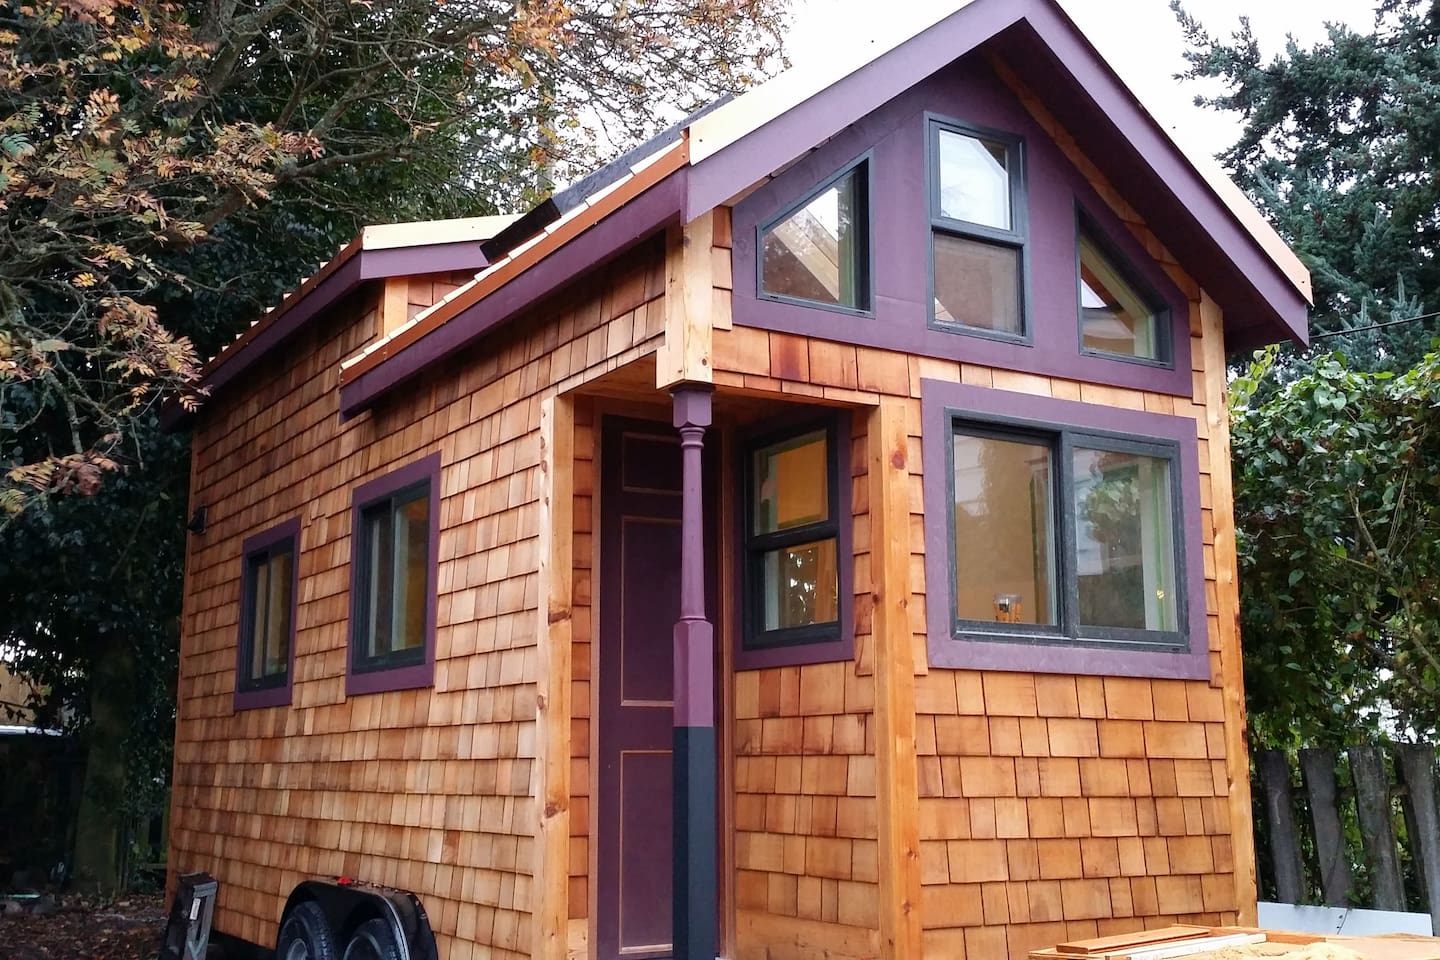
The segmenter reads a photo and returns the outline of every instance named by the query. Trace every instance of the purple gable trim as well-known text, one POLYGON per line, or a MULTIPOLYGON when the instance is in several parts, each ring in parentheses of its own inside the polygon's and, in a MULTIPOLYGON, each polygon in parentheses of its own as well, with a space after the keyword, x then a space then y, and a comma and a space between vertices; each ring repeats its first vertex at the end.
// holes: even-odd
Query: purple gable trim
POLYGON ((726 202, 751 184, 759 182, 887 102, 1019 20, 1028 4, 1020 0, 976 1, 923 32, 692 167, 687 202, 687 218, 692 218, 726 202))
MULTIPOLYGON (((1218 195, 1128 90, 1081 32, 1054 4, 1040 0, 1014 0, 1035 8, 1025 17, 1035 35, 1048 49, 1049 66, 1070 81, 1062 86, 1040 85, 1071 117, 1086 110, 1079 98, 1086 98, 1107 117, 1109 124, 1066 123, 1067 128, 1087 154, 1116 163, 1116 182, 1124 184, 1148 205, 1171 207, 1171 216, 1187 216, 1196 234, 1183 248, 1190 254, 1182 261, 1226 310, 1228 331, 1231 312, 1238 327, 1276 327, 1264 333, 1273 340, 1289 337, 1302 344, 1308 342, 1308 303, 1218 195), (1226 273, 1244 286, 1249 296, 1241 297, 1223 281, 1226 273), (1207 281, 1206 273, 1219 276, 1207 281)), ((1152 227, 1167 224, 1168 217, 1149 216, 1152 227)), ((1182 248, 1177 242, 1173 249, 1179 256, 1182 248)))
POLYGON ((1210 677, 1196 422, 1192 418, 1154 414, 926 379, 921 381, 923 484, 924 502, 928 516, 925 528, 925 564, 928 647, 931 666, 1044 673, 1206 679, 1210 677), (1040 427, 1071 426, 1172 441, 1178 444, 1184 553, 1181 571, 1186 594, 1189 649, 1170 652, 984 640, 954 636, 951 615, 951 535, 948 522, 949 479, 944 468, 952 415, 968 413, 1034 421, 1040 427))
POLYGON ((1053 0, 977 0, 962 10, 692 167, 686 216, 692 218, 738 194, 852 124, 862 124, 873 111, 986 41, 1021 72, 1026 83, 1041 95, 1088 155, 1102 160, 1112 182, 1126 184, 1127 197, 1223 309, 1231 349, 1287 338, 1307 340, 1307 301, 1124 86, 1053 0))
POLYGON ((437 608, 441 454, 434 453, 355 488, 352 494, 350 580, 350 611, 346 658, 346 696, 432 686, 434 672, 437 608), (355 606, 360 595, 358 549, 361 514, 364 507, 401 489, 424 480, 429 482, 429 555, 427 567, 425 630, 425 660, 421 663, 384 669, 356 671, 354 664, 359 619, 355 606))
POLYGON ((1192 391, 1188 300, 985 63, 971 58, 915 86, 744 199, 734 208, 733 309, 736 322, 783 332, 834 339, 900 351, 1188 397, 1192 391), (929 303, 932 228, 928 203, 928 127, 933 115, 1021 135, 1025 149, 1025 206, 1029 225, 1026 245, 1028 341, 1018 343, 931 327, 929 303), (758 226, 806 196, 817 184, 868 150, 872 167, 875 314, 874 318, 756 297, 758 226), (1125 257, 1139 277, 1168 307, 1173 364, 1160 365, 1081 353, 1076 260, 1077 203, 1084 209, 1109 246, 1125 257))
POLYGON ((471 345, 481 337, 566 284, 627 251, 660 228, 679 217, 685 197, 686 170, 682 169, 649 189, 518 276, 382 364, 340 388, 341 417, 349 417, 373 403, 381 395, 416 375, 419 371, 471 345))
MULTIPOLYGON (((831 452, 831 463, 838 463, 837 574, 840 587, 839 606, 839 633, 837 639, 747 650, 743 640, 750 621, 745 606, 747 578, 744 563, 746 558, 744 525, 747 512, 743 502, 734 519, 733 532, 735 545, 733 568, 736 583, 741 585, 734 593, 731 605, 735 623, 734 670, 747 670, 853 660, 855 635, 854 604, 853 478, 850 468, 855 426, 854 418, 847 412, 834 413, 819 419, 814 417, 814 408, 777 422, 802 432, 806 425, 817 428, 835 426, 833 434, 840 449, 831 452)), ((739 476, 732 481, 741 492, 742 501, 751 495, 744 485, 745 467, 744 459, 750 452, 743 437, 738 459, 739 476)), ((767 433, 776 429, 777 421, 768 420, 765 429, 767 433)))
POLYGON ((236 354, 217 367, 203 382, 213 396, 292 336, 314 317, 329 309, 367 280, 399 276, 457 270, 482 269, 487 263, 478 242, 469 241, 461 243, 433 244, 418 247, 360 251, 296 303, 236 354))
POLYGON ((285 706, 291 703, 294 678, 295 647, 298 634, 298 613, 301 523, 299 517, 295 517, 244 540, 242 547, 241 608, 238 625, 235 691, 233 705, 234 711, 277 706, 285 706), (290 622, 290 631, 287 646, 288 660, 283 685, 247 690, 241 690, 241 679, 246 673, 246 658, 247 652, 244 634, 246 619, 245 606, 249 559, 252 554, 288 540, 293 546, 290 622))

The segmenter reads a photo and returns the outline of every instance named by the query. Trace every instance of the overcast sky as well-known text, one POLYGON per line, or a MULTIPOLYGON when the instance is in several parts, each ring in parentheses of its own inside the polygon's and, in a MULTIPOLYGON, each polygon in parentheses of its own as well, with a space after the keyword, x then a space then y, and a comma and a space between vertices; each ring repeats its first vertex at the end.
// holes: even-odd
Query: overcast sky
MULTIPOLYGON (((1060 0, 1061 4, 1152 113, 1186 149, 1213 155, 1237 139, 1239 127, 1236 118, 1192 106, 1197 85, 1173 80, 1173 75, 1184 68, 1182 35, 1166 0, 1060 0)), ((1237 28, 1241 15, 1248 15, 1266 58, 1283 49, 1288 32, 1304 47, 1324 38, 1326 22, 1341 22, 1358 31, 1368 31, 1373 21, 1373 2, 1359 0, 1188 0, 1185 7, 1201 21, 1212 36, 1227 36, 1237 28)), ((955 6, 955 0, 794 0, 794 23, 786 44, 791 61, 798 64, 813 56, 822 56, 851 30, 891 4, 955 6)))

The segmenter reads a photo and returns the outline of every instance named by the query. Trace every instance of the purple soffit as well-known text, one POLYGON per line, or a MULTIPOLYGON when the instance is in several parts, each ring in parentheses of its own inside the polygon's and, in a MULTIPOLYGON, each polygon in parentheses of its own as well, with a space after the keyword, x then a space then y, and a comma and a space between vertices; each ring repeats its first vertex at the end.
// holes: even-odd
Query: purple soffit
POLYGON ((1308 299, 1135 98, 1071 20, 1052 0, 977 0, 691 167, 685 215, 689 220, 734 197, 965 54, 977 53, 982 44, 1013 67, 1113 182, 1127 184, 1126 198, 1223 310, 1231 350, 1286 339, 1308 341, 1308 299))

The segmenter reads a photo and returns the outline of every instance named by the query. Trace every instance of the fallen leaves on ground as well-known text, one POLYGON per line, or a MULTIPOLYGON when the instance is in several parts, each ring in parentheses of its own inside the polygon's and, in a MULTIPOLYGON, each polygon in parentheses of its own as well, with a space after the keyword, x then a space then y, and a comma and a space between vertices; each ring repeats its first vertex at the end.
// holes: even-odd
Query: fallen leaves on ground
POLYGON ((160 897, 138 895, 111 902, 96 902, 72 897, 62 898, 59 911, 49 915, 20 914, 0 917, 0 960, 155 960, 167 913, 160 897))

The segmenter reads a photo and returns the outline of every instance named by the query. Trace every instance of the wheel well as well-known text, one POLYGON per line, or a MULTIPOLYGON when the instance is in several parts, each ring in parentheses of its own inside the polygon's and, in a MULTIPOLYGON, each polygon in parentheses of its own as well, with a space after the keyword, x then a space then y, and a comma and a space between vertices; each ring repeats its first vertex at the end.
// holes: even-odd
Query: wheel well
POLYGON ((368 920, 379 918, 389 922, 396 937, 412 960, 438 960, 438 952, 425 910, 417 897, 406 891, 354 882, 316 879, 302 882, 290 893, 280 919, 281 926, 296 907, 305 902, 315 902, 324 914, 338 948, 342 950, 357 927, 368 920))

